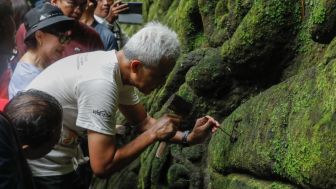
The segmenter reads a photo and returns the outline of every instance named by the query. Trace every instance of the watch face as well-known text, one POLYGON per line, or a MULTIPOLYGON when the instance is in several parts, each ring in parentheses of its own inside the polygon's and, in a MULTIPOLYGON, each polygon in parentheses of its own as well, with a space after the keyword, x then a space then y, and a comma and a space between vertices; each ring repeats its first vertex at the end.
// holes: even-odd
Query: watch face
POLYGON ((188 143, 187 138, 190 132, 189 130, 185 131, 184 130, 182 140, 182 144, 187 145, 188 145, 188 143))

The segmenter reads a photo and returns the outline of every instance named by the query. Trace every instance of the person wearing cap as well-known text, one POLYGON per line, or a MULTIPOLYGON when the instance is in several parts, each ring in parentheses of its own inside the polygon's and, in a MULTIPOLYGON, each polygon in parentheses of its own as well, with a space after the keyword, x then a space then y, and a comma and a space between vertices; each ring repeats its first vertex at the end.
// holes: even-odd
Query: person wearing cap
MULTIPOLYGON (((102 41, 98 33, 92 28, 78 21, 80 18, 86 5, 86 0, 50 0, 50 4, 51 4, 57 7, 62 11, 64 15, 75 19, 75 22, 72 28, 72 39, 69 44, 66 45, 64 50, 62 54, 62 58, 75 54, 83 52, 89 52, 99 50, 104 50, 104 46, 102 41)), ((16 34, 16 42, 18 53, 17 57, 20 57, 26 52, 27 48, 24 42, 26 30, 24 24, 21 24, 16 34)))
POLYGON ((94 174, 100 177, 106 177, 121 169, 137 157, 149 146, 158 141, 169 140, 173 142, 191 145, 201 143, 213 132, 219 127, 218 122, 209 116, 203 116, 197 120, 191 132, 180 132, 178 127, 181 121, 181 117, 174 115, 166 115, 157 120, 147 114, 136 93, 136 89, 143 93, 148 94, 164 83, 166 78, 173 68, 180 53, 180 47, 177 34, 166 26, 159 23, 149 23, 130 38, 130 39, 121 51, 99 51, 77 54, 60 60, 50 66, 32 81, 27 88, 41 90, 55 97, 62 105, 64 114, 61 138, 50 153, 40 159, 29 162, 35 180, 50 181, 44 184, 44 188, 60 188, 51 183, 66 183, 64 189, 76 188, 70 180, 76 180, 76 165, 73 159, 78 155, 78 145, 83 135, 87 134, 89 151, 90 164, 94 174), (140 135, 122 147, 116 147, 116 113, 118 109, 122 112, 129 122, 137 126, 140 135))
POLYGON ((9 100, 19 91, 23 90, 41 71, 54 62, 61 58, 66 45, 70 42, 71 37, 71 28, 74 23, 74 19, 63 15, 62 11, 56 7, 46 2, 42 7, 36 7, 32 9, 25 15, 24 20, 25 27, 27 31, 25 39, 25 43, 27 47, 27 51, 20 59, 13 74, 9 84, 9 100))
POLYGON ((114 33, 115 37, 117 40, 118 50, 124 45, 126 41, 126 37, 121 30, 121 29, 119 25, 116 21, 118 17, 119 13, 129 9, 128 4, 124 3, 120 0, 95 0, 97 1, 97 5, 94 12, 94 18, 98 23, 102 24, 114 33))

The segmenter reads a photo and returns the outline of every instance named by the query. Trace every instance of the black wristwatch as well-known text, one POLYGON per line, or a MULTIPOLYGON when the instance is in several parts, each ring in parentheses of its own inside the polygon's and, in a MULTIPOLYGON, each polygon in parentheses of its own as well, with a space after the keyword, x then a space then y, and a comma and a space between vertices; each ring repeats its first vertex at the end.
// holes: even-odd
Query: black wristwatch
POLYGON ((183 132, 182 140, 182 144, 185 146, 189 146, 189 144, 187 140, 187 138, 190 132, 191 131, 187 130, 183 132))

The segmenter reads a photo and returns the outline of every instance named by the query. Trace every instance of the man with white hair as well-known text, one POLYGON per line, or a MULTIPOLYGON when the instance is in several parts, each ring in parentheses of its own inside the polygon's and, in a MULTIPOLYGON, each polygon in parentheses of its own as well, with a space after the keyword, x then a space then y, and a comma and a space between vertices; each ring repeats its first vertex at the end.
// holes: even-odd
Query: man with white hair
MULTIPOLYGON (((73 158, 77 156, 78 139, 87 132, 90 163, 94 174, 101 177, 107 176, 114 172, 119 170, 136 158, 145 148, 157 141, 169 140, 175 142, 194 144, 201 143, 210 133, 215 131, 219 126, 218 122, 208 115, 199 119, 188 136, 177 130, 181 120, 180 116, 172 115, 166 115, 157 120, 149 116, 145 110, 134 90, 135 87, 144 94, 148 94, 164 82, 166 77, 173 68, 180 53, 180 48, 176 33, 159 23, 150 23, 136 33, 120 51, 98 51, 74 55, 58 61, 42 72, 28 87, 40 90, 48 93, 55 97, 62 105, 64 114, 62 134, 61 139, 51 152, 41 159, 34 161, 29 161, 35 179, 44 178, 63 180, 69 180, 69 177, 75 177, 73 158), (129 143, 119 148, 116 145, 116 136, 115 121, 117 107, 130 122, 137 125, 141 134, 129 143)), ((71 183, 68 188, 76 188, 71 183)))

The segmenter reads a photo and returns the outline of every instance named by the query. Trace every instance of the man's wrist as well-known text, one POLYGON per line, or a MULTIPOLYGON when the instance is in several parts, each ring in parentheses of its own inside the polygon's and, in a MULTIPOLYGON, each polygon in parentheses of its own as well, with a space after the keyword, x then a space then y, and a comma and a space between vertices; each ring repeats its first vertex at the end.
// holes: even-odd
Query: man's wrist
POLYGON ((187 130, 183 132, 182 139, 182 144, 185 146, 189 146, 188 135, 189 137, 190 132, 191 131, 187 130))

